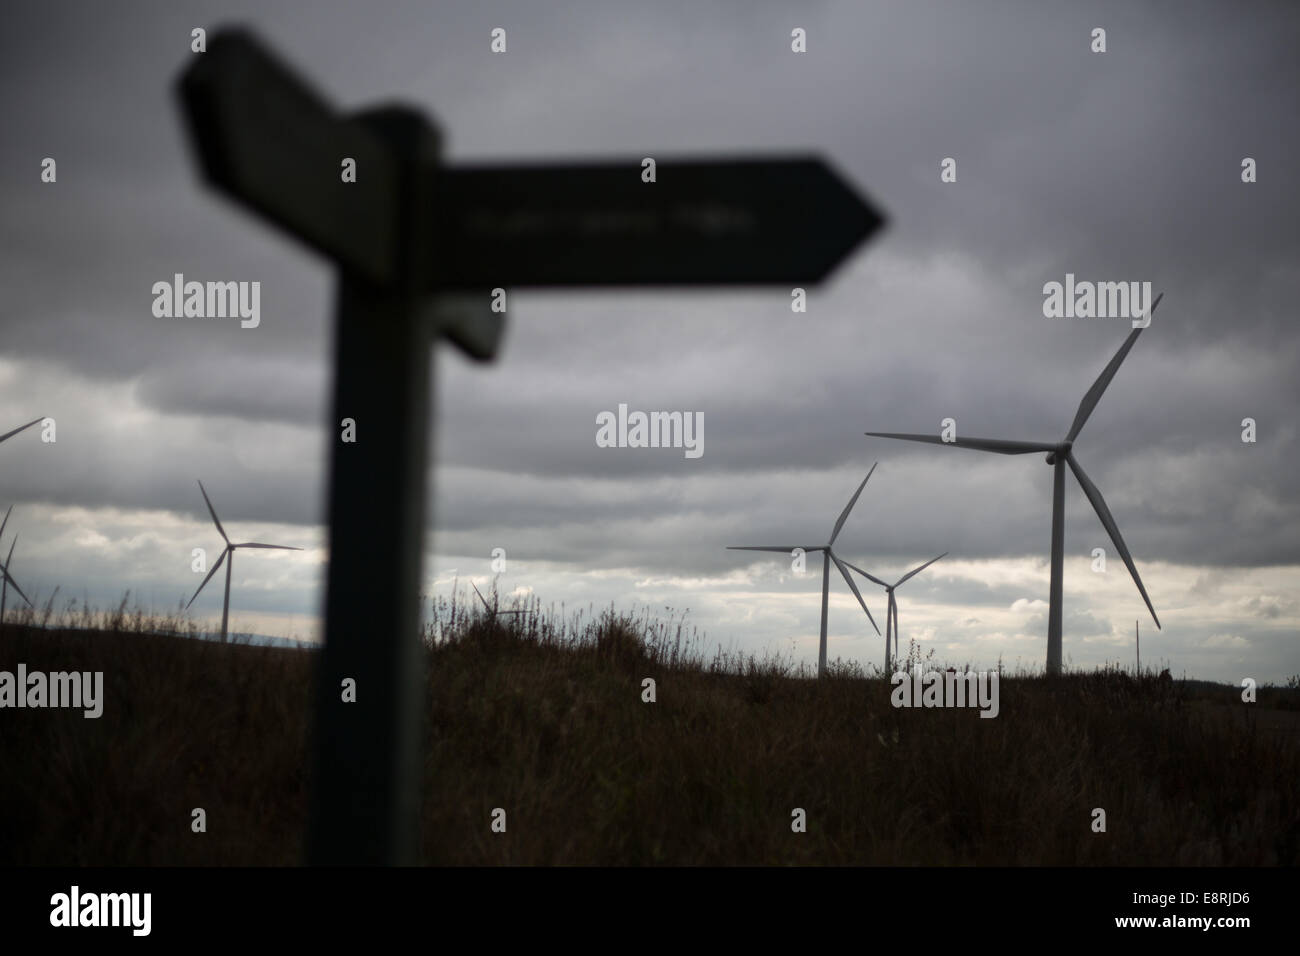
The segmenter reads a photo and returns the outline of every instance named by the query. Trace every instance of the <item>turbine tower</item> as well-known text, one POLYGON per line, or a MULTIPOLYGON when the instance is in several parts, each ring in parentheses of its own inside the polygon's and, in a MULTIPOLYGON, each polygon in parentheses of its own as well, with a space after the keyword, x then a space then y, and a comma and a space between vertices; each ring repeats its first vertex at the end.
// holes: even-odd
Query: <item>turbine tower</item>
POLYGON ((1139 621, 1135 619, 1135 644, 1137 659, 1137 666, 1136 675, 1139 679, 1141 676, 1140 659, 1140 632, 1139 621))
POLYGON ((842 512, 834 526, 828 543, 821 546, 762 546, 728 547, 729 550, 745 550, 789 553, 800 547, 805 553, 821 551, 824 555, 823 570, 818 677, 824 676, 826 666, 829 577, 829 568, 833 561, 879 635, 879 630, 856 585, 843 562, 833 553, 832 546, 876 466, 874 463, 872 468, 842 512))
POLYGON ((885 675, 890 676, 891 661, 896 663, 898 654, 898 638, 897 605, 895 595, 896 588, 947 554, 946 552, 907 573, 892 585, 888 584, 849 562, 843 562, 850 568, 885 589, 888 595, 887 618, 887 626, 885 636, 885 675), (890 646, 891 634, 893 638, 893 654, 891 659, 890 646))
MULTIPOLYGON (((7 590, 10 584, 29 606, 33 605, 10 575, 9 569, 12 559, 13 550, 16 545, 17 535, 15 534, 10 547, 8 556, 4 562, 0 564, 0 623, 3 620, 7 598, 7 590)), ((12 510, 12 505, 7 509, 4 519, 0 521, 0 539, 2 539, 4 530, 12 510)))
MULTIPOLYGON (((1046 669, 1048 675, 1060 675, 1062 665, 1062 596, 1064 505, 1064 468, 1069 466, 1121 556, 1158 628, 1160 623, 1117 525, 1099 490, 1083 470, 1072 450, 1076 438, 1143 329, 1135 327, 1081 401, 1074 420, 1064 439, 1056 443, 1031 442, 957 437, 949 442, 938 436, 920 434, 867 432, 867 436, 891 438, 973 449, 1008 455, 1046 452, 1046 462, 1054 467, 1048 638, 1046 669)), ((1156 297, 1147 313, 1148 320, 1163 297, 1163 292, 1156 297)))
POLYGON ((216 527, 226 544, 221 556, 211 569, 186 606, 187 610, 220 567, 224 560, 227 567, 221 631, 222 644, 226 642, 231 581, 231 570, 233 566, 233 552, 240 548, 290 550, 302 550, 301 548, 260 543, 232 543, 226 534, 202 485, 199 480, 200 489, 216 527))

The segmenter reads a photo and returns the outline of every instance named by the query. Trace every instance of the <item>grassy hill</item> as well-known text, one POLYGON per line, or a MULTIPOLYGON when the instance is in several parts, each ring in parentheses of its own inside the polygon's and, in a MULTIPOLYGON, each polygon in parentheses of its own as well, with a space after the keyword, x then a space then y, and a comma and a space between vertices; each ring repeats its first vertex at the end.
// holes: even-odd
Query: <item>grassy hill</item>
MULTIPOLYGON (((428 709, 422 859, 438 864, 1173 864, 1290 865, 1300 856, 1300 714, 1295 690, 1267 688, 1248 706, 1232 687, 1190 686, 1101 672, 1056 678, 1003 675, 998 718, 981 720, 976 709, 894 709, 887 680, 839 664, 820 682, 782 661, 703 656, 683 644, 680 625, 613 613, 566 621, 533 605, 522 617, 496 619, 441 601, 427 637, 428 709), (488 823, 497 806, 507 811, 507 833, 492 833, 488 823), (642 702, 642 679, 655 679, 657 702, 642 702), (793 809, 806 811, 807 832, 791 832, 793 809), (1092 832, 1093 810, 1106 811, 1106 833, 1092 832)), ((293 865, 301 861, 306 801, 314 652, 189 640, 180 621, 155 622, 119 614, 102 616, 94 629, 12 623, 0 627, 0 669, 104 671, 106 701, 98 721, 67 710, 0 710, 0 864, 293 865), (206 810, 207 833, 191 833, 191 810, 206 810)))

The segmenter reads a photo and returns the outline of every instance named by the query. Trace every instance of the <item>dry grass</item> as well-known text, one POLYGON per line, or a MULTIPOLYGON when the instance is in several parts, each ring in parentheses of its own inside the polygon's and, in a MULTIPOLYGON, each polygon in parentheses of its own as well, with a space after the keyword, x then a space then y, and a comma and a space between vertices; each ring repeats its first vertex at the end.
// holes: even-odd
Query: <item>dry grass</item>
MULTIPOLYGON (((1052 680, 1030 675, 1003 675, 999 718, 979 719, 977 710, 895 710, 884 678, 840 664, 820 683, 789 662, 703 654, 679 618, 545 611, 533 602, 522 615, 491 619, 477 606, 441 601, 427 631, 429 697, 423 859, 453 864, 1124 864, 1295 865, 1300 844, 1300 763, 1294 690, 1266 688, 1252 710, 1229 688, 1215 690, 1104 671, 1052 680), (488 823, 494 807, 507 810, 508 833, 492 834, 488 823), (807 811, 807 833, 791 832, 791 810, 807 811), (642 678, 655 678, 658 702, 642 702, 642 678), (1107 811, 1107 833, 1090 830, 1094 807, 1107 811)), ((0 711, 0 864, 293 864, 300 861, 307 796, 306 762, 313 653, 194 640, 194 627, 180 618, 153 620, 119 611, 57 615, 0 626, 0 669, 103 670, 106 700, 103 718, 88 721, 77 711, 0 711), (192 808, 207 810, 207 834, 190 832, 192 808)))

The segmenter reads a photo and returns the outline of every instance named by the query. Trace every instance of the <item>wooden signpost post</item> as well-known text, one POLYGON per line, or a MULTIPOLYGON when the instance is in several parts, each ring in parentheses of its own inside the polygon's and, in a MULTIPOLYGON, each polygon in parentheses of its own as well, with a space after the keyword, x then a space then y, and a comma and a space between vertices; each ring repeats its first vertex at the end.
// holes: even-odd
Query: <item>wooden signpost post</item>
POLYGON ((418 854, 418 805, 424 679, 418 601, 426 512, 431 344, 444 335, 476 359, 495 355, 503 317, 486 309, 491 289, 530 286, 814 284, 883 223, 883 217, 816 159, 659 162, 654 183, 643 181, 641 160, 569 165, 443 166, 439 131, 419 111, 392 106, 341 117, 245 30, 219 32, 180 79, 180 93, 199 164, 211 184, 332 260, 338 270, 325 639, 319 670, 308 862, 322 864, 397 864, 414 862, 418 854), (354 422, 355 441, 339 441, 344 418, 354 422), (466 295, 482 297, 483 309, 465 308, 466 295), (344 681, 354 681, 355 701, 344 701, 344 681), (341 175, 347 160, 355 163, 355 182, 341 175))

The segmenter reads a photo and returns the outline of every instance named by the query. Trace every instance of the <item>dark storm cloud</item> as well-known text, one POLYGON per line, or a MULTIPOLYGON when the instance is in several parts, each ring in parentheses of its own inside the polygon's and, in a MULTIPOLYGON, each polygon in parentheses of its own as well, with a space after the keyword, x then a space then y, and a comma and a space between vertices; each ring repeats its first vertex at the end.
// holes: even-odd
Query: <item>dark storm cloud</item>
MULTIPOLYGON (((439 545, 479 552, 482 542, 505 538, 550 561, 718 572, 737 566, 724 544, 820 542, 872 461, 882 465, 844 534, 864 553, 888 562, 949 549, 965 557, 1046 554, 1051 474, 1039 456, 1011 459, 864 438, 864 430, 933 431, 950 415, 964 434, 1051 440, 1064 435, 1079 400, 1129 329, 1121 319, 1044 319, 1041 284, 1072 272, 1082 279, 1151 279, 1167 296, 1080 438, 1077 455, 1106 497, 1138 559, 1251 566, 1297 560, 1300 512, 1294 491, 1297 382, 1297 196, 1290 180, 1300 10, 1276 4, 1096 4, 820 4, 793 12, 785 5, 230 4, 218 22, 207 5, 13 5, 0 59, 0 175, 6 229, 0 259, 0 361, 18 369, 0 394, 17 419, 52 413, 60 420, 59 446, 4 449, 7 498, 69 505, 165 508, 201 517, 194 477, 211 476, 232 519, 316 523, 324 485, 332 278, 325 264, 199 185, 170 86, 187 61, 191 26, 247 21, 342 106, 399 98, 423 104, 445 125, 451 159, 668 155, 692 152, 816 151, 888 211, 891 225, 792 315, 787 291, 564 294, 511 291, 509 337, 500 363, 477 367, 442 348, 436 389, 439 545), (180 271, 188 278, 262 281, 262 325, 152 317, 150 286, 180 271), (704 412, 704 455, 596 448, 595 415, 618 406, 704 412), (47 154, 59 159, 59 185, 41 186, 36 165, 47 154), (488 29, 508 28, 509 54, 487 54, 488 29), (790 27, 809 30, 809 54, 789 53, 790 27), (1109 53, 1088 52, 1091 27, 1107 27, 1109 53), (1239 182, 1241 157, 1259 160, 1260 182, 1239 182), (1239 442, 1241 418, 1259 420, 1259 444, 1239 442), (957 158, 957 184, 938 183, 939 160, 957 158)), ((1080 491, 1068 489, 1067 550, 1112 549, 1080 491)))

